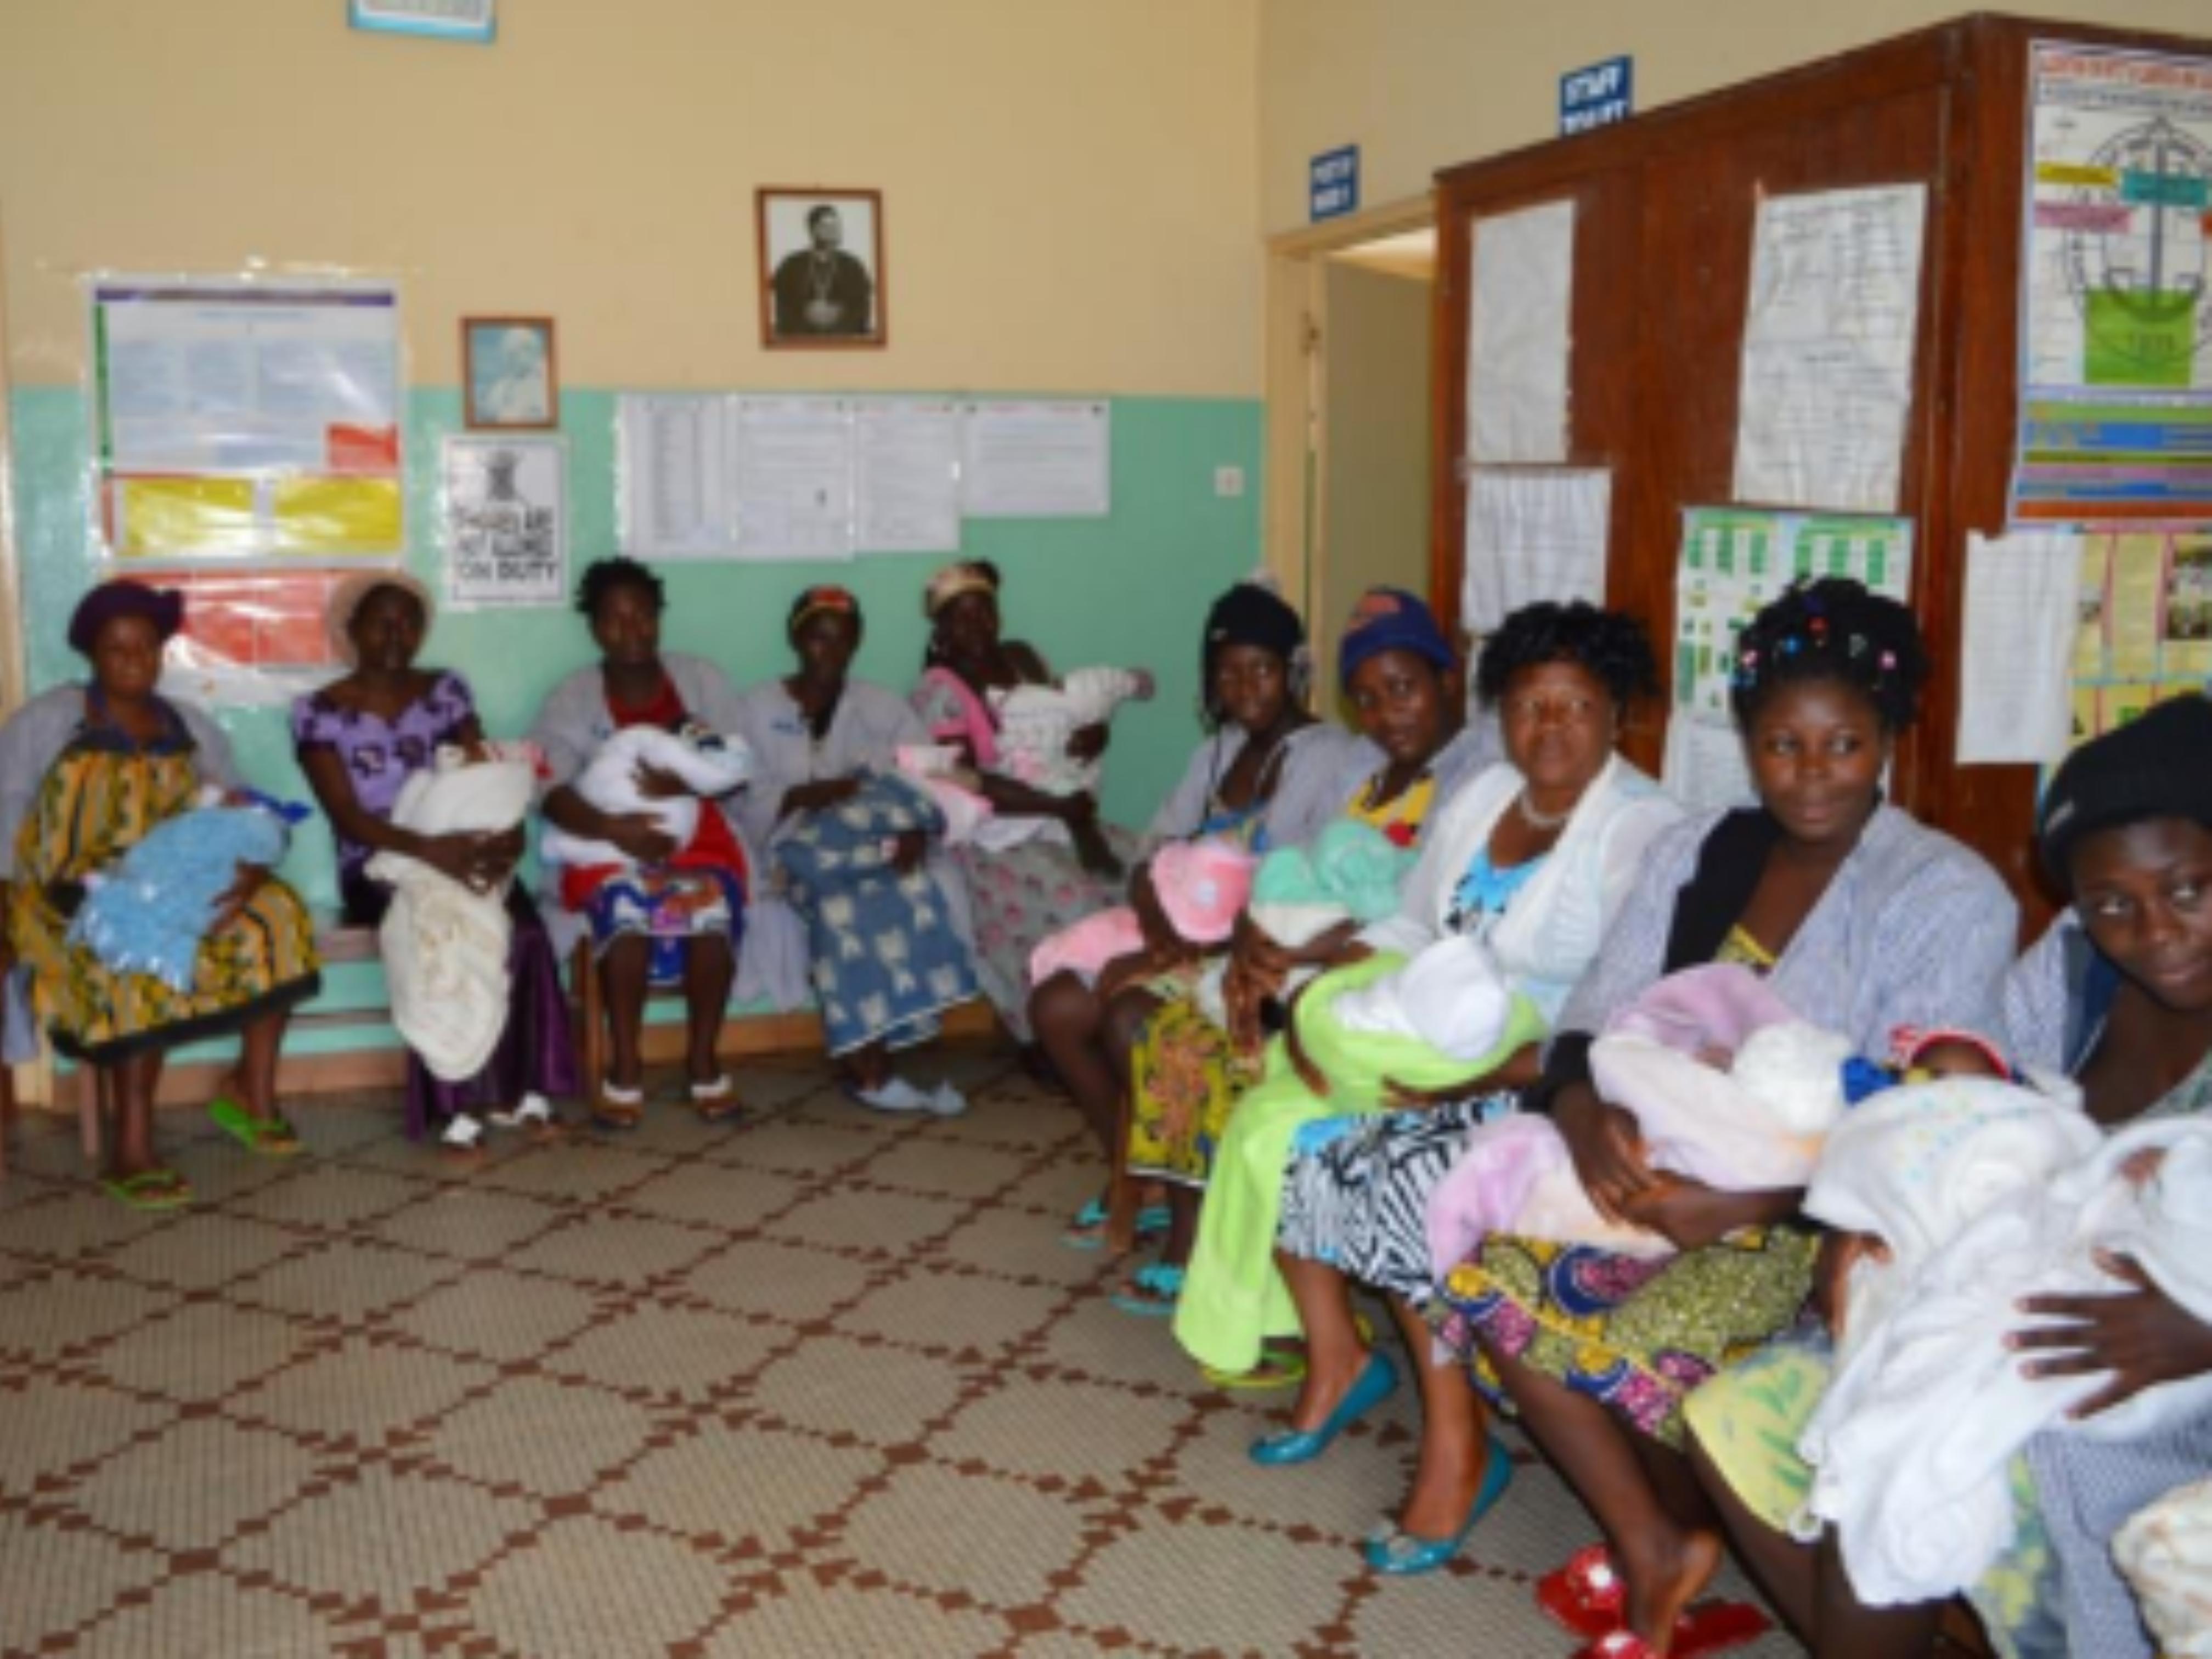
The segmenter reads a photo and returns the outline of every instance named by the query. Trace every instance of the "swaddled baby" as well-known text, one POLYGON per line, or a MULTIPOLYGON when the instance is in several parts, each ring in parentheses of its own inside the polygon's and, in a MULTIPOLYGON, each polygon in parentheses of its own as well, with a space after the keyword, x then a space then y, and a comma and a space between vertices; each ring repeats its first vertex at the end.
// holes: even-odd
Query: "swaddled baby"
POLYGON ((71 921, 68 939, 87 946, 111 971, 148 974, 181 994, 191 989, 200 943, 216 918, 224 896, 236 885, 240 865, 270 869, 285 855, 291 825, 307 816, 307 810, 245 791, 228 795, 210 786, 200 790, 194 809, 161 822, 131 848, 114 866, 86 879, 87 896, 71 921))
POLYGON ((1167 933, 1195 953, 1224 945, 1247 900, 1255 859, 1249 851, 1232 842, 1205 840, 1164 845, 1133 880, 1133 904, 1099 912, 1045 939, 1031 955, 1030 981, 1036 986, 1060 971, 1072 971, 1090 986, 1109 963, 1169 943, 1148 935, 1139 905, 1152 913, 1154 933, 1167 933))
POLYGON ((1085 727, 1109 722, 1125 701, 1149 701, 1154 691, 1153 677, 1146 671, 1094 666, 1071 672, 1054 684, 1025 684, 989 690, 988 696, 997 722, 998 770, 1018 781, 1055 797, 1098 791, 1103 764, 1099 759, 1079 759, 1067 753, 1069 739, 1085 727))
MULTIPOLYGON (((1597 1094, 1637 1118, 1650 1166, 1729 1191, 1783 1189, 1806 1184, 1830 1129, 1846 1109, 1845 1066, 1856 1059, 1848 1040, 1796 1020, 1788 1006, 1747 969, 1720 963, 1688 969, 1663 979, 1614 1017, 1591 1048, 1590 1066, 1597 1094)), ((1604 1218, 1584 1191, 1565 1141, 1548 1116, 1512 1116, 1481 1128, 1431 1197, 1427 1222, 1431 1259, 1446 1273, 1493 1231, 1596 1247, 1656 1260, 1674 1248, 1657 1233, 1604 1218)))
MULTIPOLYGON (((702 798, 723 796, 750 780, 753 769, 751 752, 741 738, 689 724, 677 731, 642 726, 622 729, 602 744, 572 786, 591 806, 608 814, 650 813, 680 850, 690 845, 699 829, 702 798), (648 799, 639 791, 637 774, 641 765, 674 773, 699 793, 670 799, 648 799)), ((632 865, 633 860, 611 842, 575 836, 549 823, 541 842, 541 854, 549 863, 574 867, 632 865)))

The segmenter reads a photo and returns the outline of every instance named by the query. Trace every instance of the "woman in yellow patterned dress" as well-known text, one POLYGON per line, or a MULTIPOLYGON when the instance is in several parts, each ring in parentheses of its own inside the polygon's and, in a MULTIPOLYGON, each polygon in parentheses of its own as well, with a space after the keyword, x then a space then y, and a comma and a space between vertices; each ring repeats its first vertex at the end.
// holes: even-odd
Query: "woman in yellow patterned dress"
POLYGON ((227 790, 240 786, 222 734, 200 714, 169 703, 155 693, 163 645, 182 623, 182 595, 125 580, 97 586, 76 609, 68 637, 92 665, 90 684, 60 685, 32 700, 0 727, 0 878, 5 880, 8 952, 31 971, 33 1003, 58 1052, 95 1070, 101 1094, 116 1115, 104 1187, 133 1208, 172 1208, 191 1201, 185 1180, 155 1159, 151 1113, 166 1051, 181 1043, 235 1030, 243 1037, 234 1093, 214 1103, 210 1115, 250 1150, 270 1156, 297 1152, 299 1140, 275 1108, 276 1064, 289 1009, 319 987, 310 920, 297 896, 264 867, 242 866, 201 941, 192 985, 181 994, 152 974, 114 972, 66 934, 89 878, 114 863, 158 824, 193 807, 204 786, 227 790))

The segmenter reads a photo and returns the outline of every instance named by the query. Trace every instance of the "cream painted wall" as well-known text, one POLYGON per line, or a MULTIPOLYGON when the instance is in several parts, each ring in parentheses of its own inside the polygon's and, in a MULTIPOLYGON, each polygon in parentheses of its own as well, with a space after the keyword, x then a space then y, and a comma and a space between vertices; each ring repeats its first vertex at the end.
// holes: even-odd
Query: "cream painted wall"
POLYGON ((549 313, 559 320, 562 379, 570 385, 1064 390, 1249 398, 1260 392, 1261 257, 1255 201, 1257 0, 858 0, 796 8, 787 0, 508 0, 490 49, 352 33, 340 0, 0 0, 0 202, 12 362, 17 386, 76 379, 84 331, 73 277, 90 267, 232 270, 248 258, 378 269, 405 277, 416 383, 456 380, 455 319, 466 312, 549 313), (759 184, 869 185, 885 191, 891 345, 887 352, 762 352, 758 342, 753 191, 759 184))
MULTIPOLYGON (((1375 205, 1426 193, 1435 170, 1556 137, 1558 81, 1562 73, 1625 53, 1634 57, 1634 103, 1639 112, 1950 19, 1971 9, 1958 0, 1576 0, 1534 8, 1513 0, 1264 0, 1261 26, 1261 192, 1262 225, 1274 234, 1306 223, 1308 163, 1312 155, 1350 143, 1361 146, 1362 201, 1375 205)), ((2212 4, 2206 0, 2033 0, 2002 8, 2008 13, 2184 34, 2212 35, 2212 4)))

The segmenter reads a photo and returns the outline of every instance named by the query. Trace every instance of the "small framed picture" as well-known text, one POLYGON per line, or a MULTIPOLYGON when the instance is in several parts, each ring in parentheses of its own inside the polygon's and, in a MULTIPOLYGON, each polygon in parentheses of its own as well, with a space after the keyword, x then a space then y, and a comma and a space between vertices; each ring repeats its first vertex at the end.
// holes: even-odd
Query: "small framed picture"
POLYGON ((558 391, 553 319, 543 317, 465 317, 461 323, 465 424, 471 429, 546 430, 558 425, 558 391))
POLYGON ((878 349, 887 344, 884 221, 881 192, 874 190, 769 187, 757 191, 763 342, 769 349, 878 349))

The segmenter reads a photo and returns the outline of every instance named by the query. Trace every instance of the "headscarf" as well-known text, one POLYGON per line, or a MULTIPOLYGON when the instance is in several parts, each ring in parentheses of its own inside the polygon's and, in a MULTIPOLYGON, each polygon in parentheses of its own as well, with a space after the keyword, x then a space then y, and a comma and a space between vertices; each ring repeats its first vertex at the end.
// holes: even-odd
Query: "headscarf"
POLYGON ((407 572, 396 569, 377 569, 355 572, 340 581, 332 591, 325 609, 325 632, 336 657, 349 666, 357 665, 358 653, 349 631, 353 620, 373 593, 388 587, 413 598, 422 611, 425 639, 435 618, 435 605, 428 586, 407 572))
POLYGON ((81 654, 90 658, 100 631, 111 622, 130 617, 142 617, 153 624, 161 642, 165 643, 181 629, 185 604, 184 593, 176 589, 158 589, 131 579, 115 579, 94 587, 84 596, 73 613, 68 632, 69 645, 81 654))
POLYGON ((957 561, 939 569, 927 584, 924 597, 925 615, 933 621, 946 605, 964 595, 975 592, 986 592, 995 598, 1001 584, 997 568, 987 561, 957 561))
POLYGON ((1456 657, 1425 602, 1404 589, 1379 586, 1369 588, 1356 603, 1340 643, 1339 684, 1348 684, 1360 665, 1388 650, 1406 650, 1425 658, 1443 672, 1455 665, 1456 657))

